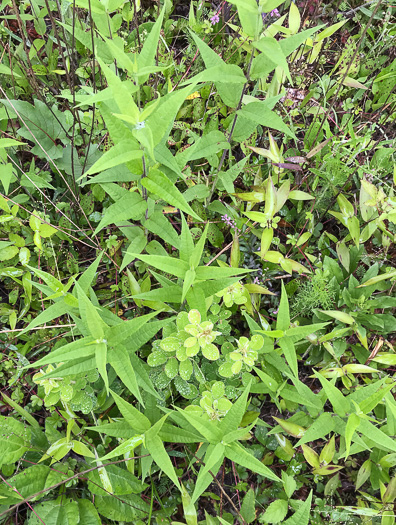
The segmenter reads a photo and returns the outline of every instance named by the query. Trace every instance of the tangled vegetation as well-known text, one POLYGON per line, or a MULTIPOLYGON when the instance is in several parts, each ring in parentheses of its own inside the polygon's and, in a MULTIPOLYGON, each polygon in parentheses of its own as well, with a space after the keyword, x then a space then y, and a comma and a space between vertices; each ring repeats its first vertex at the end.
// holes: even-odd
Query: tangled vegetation
POLYGON ((395 164, 396 6, 389 0, 229 0, 4 0, 0 7, 0 346, 2 350, 0 416, 0 524, 35 525, 165 524, 205 525, 365 523, 395 524, 396 474, 396 406, 394 395, 396 313, 396 229, 395 164))

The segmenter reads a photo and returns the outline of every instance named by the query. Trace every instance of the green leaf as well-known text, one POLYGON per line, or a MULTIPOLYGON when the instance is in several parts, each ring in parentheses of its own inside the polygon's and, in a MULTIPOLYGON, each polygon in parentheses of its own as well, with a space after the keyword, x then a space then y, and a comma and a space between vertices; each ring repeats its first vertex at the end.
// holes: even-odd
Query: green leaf
POLYGON ((102 342, 95 345, 95 360, 96 366, 100 375, 104 381, 107 394, 109 393, 109 382, 108 378, 106 364, 107 366, 107 344, 102 342))
POLYGON ((305 432, 303 436, 297 443, 296 446, 300 446, 305 443, 319 439, 323 438, 335 429, 335 418, 331 413, 327 412, 323 412, 312 424, 305 432))
POLYGON ((222 440, 222 433, 218 427, 212 422, 206 420, 192 412, 186 410, 182 410, 176 406, 176 408, 191 425, 210 443, 215 444, 222 440))
POLYGON ((262 514, 262 519, 267 523, 283 523, 286 516, 288 512, 288 504, 286 500, 281 499, 277 499, 271 503, 266 509, 263 515, 262 514))
MULTIPOLYGON (((135 494, 139 494, 148 486, 127 470, 117 465, 108 465, 105 467, 108 477, 108 483, 112 488, 111 492, 119 496, 133 493, 135 494)), ((105 488, 97 469, 87 473, 88 483, 88 488, 92 494, 105 496, 107 494, 104 488, 105 488)), ((129 426, 129 433, 131 430, 129 426)))
POLYGON ((368 280, 362 284, 358 286, 358 288, 370 286, 376 284, 381 281, 396 277, 396 271, 392 271, 392 272, 385 273, 378 276, 372 278, 368 280))
POLYGON ((85 294, 87 294, 90 287, 96 275, 99 264, 102 258, 104 252, 101 252, 99 256, 95 260, 83 273, 79 278, 77 282, 85 294))
POLYGON ((315 197, 305 192, 298 190, 291 190, 287 198, 299 201, 311 200, 315 198, 315 197))
POLYGON ((143 224, 144 228, 146 228, 151 232, 158 236, 165 241, 179 250, 180 242, 179 237, 169 221, 162 212, 158 211, 152 214, 143 224))
MULTIPOLYGON (((255 495, 254 491, 251 487, 246 494, 243 500, 240 512, 242 516, 246 523, 252 523, 255 519, 255 495)), ((287 507, 287 502, 283 502, 286 503, 286 509, 287 507)), ((283 501, 282 499, 277 501, 283 501)), ((268 508, 266 512, 267 514, 268 508)), ((280 520, 281 522, 283 518, 280 520)))
POLYGON ((129 453, 134 451, 134 449, 142 444, 144 439, 142 435, 138 435, 132 437, 128 439, 124 442, 119 445, 104 456, 100 458, 100 462, 107 461, 115 457, 129 453))
POLYGON ((208 232, 209 224, 207 224, 199 240, 193 249, 190 254, 189 261, 190 267, 194 268, 195 269, 197 268, 201 260, 207 237, 208 232))
MULTIPOLYGON (((148 117, 146 121, 152 132, 153 140, 155 146, 168 139, 168 136, 174 120, 180 107, 184 102, 186 98, 195 88, 196 83, 191 86, 180 90, 174 91, 161 98, 161 100, 155 111, 148 117)), ((155 153, 158 158, 158 151, 156 148, 155 153)), ((173 159, 172 154, 171 157, 173 159)))
POLYGON ((141 404, 144 405, 139 389, 134 369, 133 368, 126 348, 120 344, 115 344, 109 353, 109 363, 114 369, 120 379, 141 404))
POLYGON ((73 447, 73 451, 78 454, 82 456, 93 458, 95 457, 95 456, 91 450, 83 443, 79 441, 75 440, 72 441, 73 447))
POLYGON ((203 82, 221 82, 231 84, 245 84, 246 78, 242 70, 239 66, 232 64, 224 64, 226 63, 205 69, 203 72, 202 72, 187 80, 180 85, 184 85, 193 83, 196 84, 203 82))
POLYGON ((192 209, 186 201, 183 196, 171 180, 163 173, 157 169, 151 168, 146 178, 142 179, 142 184, 146 189, 166 202, 190 215, 199 221, 203 221, 192 209))
POLYGON ((115 392, 111 391, 111 394, 117 405, 122 415, 131 427, 133 429, 138 432, 142 434, 151 428, 151 423, 149 419, 132 405, 118 396, 115 392))
POLYGON ((350 405, 349 401, 334 384, 329 381, 325 378, 319 373, 314 370, 314 374, 321 383, 324 390, 328 399, 332 405, 335 412, 341 417, 345 417, 346 413, 350 411, 350 405))
POLYGON ((113 204, 107 208, 101 221, 95 230, 94 235, 96 235, 105 227, 111 224, 119 224, 125 221, 132 219, 136 220, 140 218, 144 212, 147 206, 146 202, 142 198, 137 192, 127 192, 113 204))
POLYGON ((355 319, 351 316, 345 312, 329 310, 319 310, 326 315, 346 324, 350 324, 350 325, 355 323, 355 319))
POLYGON ((71 361, 80 358, 87 358, 93 356, 95 352, 95 347, 91 344, 94 342, 94 338, 90 337, 86 337, 67 344, 54 350, 39 360, 27 366, 26 368, 33 367, 37 368, 49 364, 71 361))
POLYGON ((203 465, 201 465, 196 481, 194 491, 192 498, 192 503, 196 502, 202 493, 203 493, 213 480, 212 474, 216 476, 224 459, 225 446, 221 443, 215 444, 217 445, 209 444, 204 457, 203 465))
POLYGON ((5 394, 3 392, 1 395, 6 403, 19 413, 19 415, 23 417, 30 425, 36 429, 40 429, 40 425, 36 419, 28 412, 5 394))
POLYGON ((107 151, 90 167, 88 171, 83 174, 80 178, 81 179, 89 175, 101 172, 106 170, 134 160, 142 158, 143 154, 143 149, 137 149, 136 143, 128 141, 123 141, 113 146, 107 151))
POLYGON ((120 419, 116 422, 108 423, 104 423, 99 426, 93 427, 87 427, 87 430, 102 433, 113 437, 120 438, 128 439, 131 435, 131 427, 123 418, 117 418, 120 419))
POLYGON ((254 47, 260 50, 270 61, 274 62, 283 69, 283 70, 292 85, 292 80, 290 74, 289 68, 287 62, 286 57, 283 52, 282 48, 279 43, 275 38, 267 36, 268 37, 262 37, 254 43, 254 47))
POLYGON ((117 498, 112 495, 102 496, 95 496, 95 506, 98 512, 107 519, 118 523, 123 522, 136 523, 140 520, 146 519, 149 513, 150 507, 142 498, 140 495, 130 494, 117 498))
POLYGON ((148 430, 145 434, 145 445, 147 450, 148 450, 154 461, 160 468, 174 483, 181 491, 181 487, 177 476, 173 466, 161 439, 158 434, 167 416, 166 414, 164 417, 148 430))
POLYGON ((396 445, 395 440, 387 435, 382 431, 374 425, 365 419, 361 419, 358 429, 360 433, 374 443, 374 445, 383 450, 396 452, 396 445))
MULTIPOLYGON (((278 343, 284 354, 288 364, 294 375, 298 378, 298 369, 297 356, 296 352, 295 347, 292 341, 287 336, 279 339, 278 343)), ((279 320, 279 313, 278 318, 279 320)))
POLYGON ((94 357, 90 358, 83 357, 83 358, 75 360, 60 364, 56 369, 43 375, 40 379, 46 379, 58 377, 63 377, 70 376, 75 374, 79 374, 86 373, 96 368, 96 362, 94 357))
POLYGON ((63 156, 63 145, 69 143, 68 132, 72 125, 71 115, 69 111, 61 111, 55 106, 47 105, 42 101, 37 98, 34 102, 34 106, 25 101, 19 100, 9 100, 2 99, 0 102, 21 120, 21 126, 18 130, 18 135, 32 142, 34 146, 31 150, 32 154, 44 159, 53 161, 63 156))
POLYGON ((191 232, 189 228, 183 213, 181 213, 182 221, 182 229, 180 237, 180 259, 184 261, 188 264, 190 260, 191 254, 194 248, 194 244, 191 232))
POLYGON ((13 463, 19 460, 30 447, 31 432, 30 428, 13 418, 11 418, 0 416, 0 443, 1 447, 0 466, 13 463))
MULTIPOLYGON (((96 57, 106 78, 108 85, 112 91, 113 97, 118 106, 119 110, 133 118, 136 125, 138 123, 140 115, 139 109, 134 101, 126 84, 122 82, 118 75, 98 57, 96 57)), ((136 149, 135 145, 132 149, 136 149)))
POLYGON ((295 139, 295 136, 284 122, 284 120, 262 102, 250 102, 237 112, 238 115, 253 122, 257 125, 278 130, 295 139))
POLYGON ((182 293, 181 302, 185 302, 184 301, 186 297, 187 293, 195 281, 196 276, 196 272, 193 270, 188 270, 185 275, 184 277, 182 293))
MULTIPOLYGON (((196 278, 200 280, 215 279, 220 279, 232 276, 241 275, 253 271, 248 269, 242 268, 220 267, 212 266, 200 266, 196 268, 196 278)), ((212 287, 212 282, 207 285, 212 287)))
POLYGON ((89 500, 85 499, 78 499, 77 501, 78 505, 79 521, 80 524, 89 525, 101 525, 101 520, 95 507, 89 500))
POLYGON ((25 469, 7 480, 10 485, 14 487, 19 494, 24 498, 27 498, 63 480, 67 479, 68 476, 62 472, 51 469, 47 466, 41 465, 33 465, 25 469))
POLYGON ((263 9, 260 4, 260 10, 255 0, 230 0, 230 3, 236 5, 238 9, 238 13, 244 33, 250 37, 257 38, 263 26, 263 22, 261 14, 263 12, 268 12, 273 9, 263 9))
MULTIPOLYGON (((107 328, 105 332, 105 337, 107 340, 109 345, 114 346, 122 343, 133 335, 135 338, 139 338, 140 334, 143 334, 145 330, 149 330, 151 326, 154 327, 153 324, 147 325, 148 321, 157 316, 159 312, 151 312, 151 313, 137 317, 127 321, 124 321, 114 326, 107 328)), ((141 346, 135 346, 133 350, 137 350, 141 346)), ((156 332, 160 329, 155 325, 157 327, 156 332)), ((141 343, 146 343, 146 340, 141 343)), ((155 335, 155 331, 153 335, 155 335)))
POLYGON ((311 505, 313 491, 311 491, 308 497, 301 505, 297 512, 294 513, 290 518, 283 522, 284 525, 308 525, 309 521, 311 505))
POLYGON ((142 300, 161 301, 171 303, 182 303, 182 288, 177 285, 173 285, 160 288, 156 288, 147 292, 134 295, 133 296, 134 299, 142 300))
POLYGON ((47 308, 43 311, 29 323, 29 325, 22 330, 19 335, 21 335, 40 325, 48 323, 53 320, 71 312, 73 308, 66 304, 62 301, 58 301, 47 308))
MULTIPOLYGON (((57 279, 50 274, 39 269, 33 267, 27 266, 27 268, 33 272, 41 279, 50 287, 52 291, 57 292, 64 290, 64 285, 57 279)), ((36 217, 31 216, 31 219, 36 217)))
MULTIPOLYGON (((154 65, 160 34, 162 24, 164 16, 165 11, 165 7, 163 7, 155 23, 147 37, 141 50, 137 57, 139 72, 142 68, 149 67, 154 65)), ((144 75, 138 79, 140 84, 144 84, 148 80, 149 75, 144 75)))
POLYGON ((35 505, 34 510, 29 518, 28 525, 41 525, 44 523, 47 525, 77 525, 78 521, 78 506, 77 502, 70 499, 65 501, 53 500, 45 501, 35 505))
POLYGON ((75 287, 77 291, 79 303, 79 307, 80 313, 81 318, 87 327, 92 337, 98 341, 98 342, 102 343, 104 338, 105 330, 107 326, 103 321, 100 316, 97 310, 82 289, 80 285, 76 281, 75 287))
POLYGON ((349 415, 345 431, 345 447, 346 449, 344 455, 345 458, 348 458, 353 435, 355 431, 359 426, 360 423, 360 419, 357 414, 353 413, 349 415))
POLYGON ((197 516, 196 510, 189 494, 183 484, 181 484, 181 491, 182 501, 184 516, 187 525, 198 525, 197 516))
POLYGON ((286 290, 282 280, 282 286, 281 299, 279 308, 277 316, 277 320, 276 329, 284 331, 288 329, 290 325, 290 316, 288 299, 286 290))
POLYGON ((250 381, 243 393, 239 398, 232 406, 223 419, 219 424, 219 428, 222 433, 223 437, 232 432, 237 430, 240 425, 246 410, 247 402, 248 397, 251 385, 250 381))
POLYGON ((254 472, 274 481, 281 481, 272 471, 240 445, 234 442, 226 447, 225 452, 226 457, 232 461, 254 472))
POLYGON ((180 278, 184 278, 185 274, 190 269, 187 263, 181 260, 168 256, 146 255, 134 254, 135 257, 150 265, 160 270, 180 278))

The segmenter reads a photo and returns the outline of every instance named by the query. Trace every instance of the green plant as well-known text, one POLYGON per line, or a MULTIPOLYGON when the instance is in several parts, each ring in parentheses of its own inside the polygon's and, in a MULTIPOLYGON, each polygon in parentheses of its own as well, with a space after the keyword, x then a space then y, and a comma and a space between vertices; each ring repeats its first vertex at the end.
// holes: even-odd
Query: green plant
POLYGON ((388 2, 341 4, 283 0, 235 0, 219 3, 213 12, 207 2, 98 0, 10 2, 0 6, 1 85, 0 130, 0 242, 1 454, 0 523, 108 523, 214 525, 238 523, 358 523, 361 517, 392 524, 396 432, 393 371, 396 302, 394 296, 395 187, 394 158, 394 60, 391 55, 395 8, 388 2))

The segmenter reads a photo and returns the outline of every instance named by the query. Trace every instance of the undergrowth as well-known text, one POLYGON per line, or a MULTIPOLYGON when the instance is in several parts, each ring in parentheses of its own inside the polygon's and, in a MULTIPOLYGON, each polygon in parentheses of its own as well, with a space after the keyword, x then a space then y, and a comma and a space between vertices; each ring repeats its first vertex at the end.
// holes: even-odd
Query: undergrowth
POLYGON ((2 354, 0 365, 0 523, 36 525, 163 524, 188 525, 371 523, 394 524, 396 445, 396 406, 394 396, 396 283, 395 54, 395 6, 388 0, 363 1, 217 0, 73 0, 4 0, 0 7, 0 346, 2 354))

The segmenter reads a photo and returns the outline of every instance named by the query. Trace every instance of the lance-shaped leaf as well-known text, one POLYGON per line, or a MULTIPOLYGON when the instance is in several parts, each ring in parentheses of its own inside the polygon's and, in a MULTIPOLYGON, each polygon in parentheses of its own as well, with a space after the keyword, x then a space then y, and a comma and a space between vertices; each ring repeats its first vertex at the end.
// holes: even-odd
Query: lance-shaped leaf
POLYGON ((332 383, 325 378, 319 373, 314 370, 314 373, 317 378, 320 381, 328 399, 332 405, 335 412, 341 417, 345 417, 346 413, 350 411, 350 404, 348 399, 343 395, 339 389, 335 387, 333 383, 332 383))
POLYGON ((281 337, 278 342, 278 343, 284 354, 288 364, 296 377, 298 376, 298 370, 297 355, 294 344, 293 344, 292 340, 287 337, 281 337))
POLYGON ((337 320, 346 324, 350 324, 350 325, 355 323, 355 319, 351 316, 345 312, 336 311, 332 310, 321 310, 322 313, 337 320))
POLYGON ((120 111, 132 117, 136 125, 139 121, 140 111, 126 86, 110 67, 105 64, 99 57, 97 59, 106 78, 108 85, 112 91, 113 96, 118 106, 120 111))
POLYGON ((288 299, 286 290, 282 280, 282 286, 281 299, 277 317, 277 322, 276 326, 277 330, 281 330, 284 331, 288 329, 290 325, 290 316, 288 299))
POLYGON ((239 275, 250 272, 256 270, 251 270, 243 268, 220 267, 212 266, 199 266, 196 270, 196 275, 197 279, 207 280, 208 279, 219 279, 239 275))
POLYGON ((98 371, 104 382, 107 394, 109 394, 109 382, 107 372, 107 343, 102 342, 95 344, 95 360, 98 371))
POLYGON ((150 265, 160 270, 180 278, 184 278, 186 272, 190 269, 188 264, 183 261, 169 256, 155 255, 149 255, 133 254, 133 257, 137 258, 150 265))
MULTIPOLYGON (((107 328, 105 332, 105 337, 107 340, 109 345, 115 346, 116 345, 122 343, 127 339, 133 335, 141 331, 141 330, 146 324, 149 320, 158 315, 159 312, 152 312, 142 316, 136 317, 130 320, 121 322, 114 326, 107 328)), ((139 348, 135 348, 136 351, 139 348)), ((157 332, 159 328, 158 326, 157 332)))
MULTIPOLYGON (((144 44, 137 58, 138 66, 139 71, 144 68, 153 66, 155 60, 160 34, 162 24, 165 12, 165 5, 159 15, 156 21, 149 34, 145 40, 144 44)), ((139 83, 142 84, 147 81, 148 75, 139 78, 139 83)))
POLYGON ((147 205, 140 195, 135 192, 128 192, 107 208, 99 224, 95 230, 94 235, 96 235, 105 227, 111 224, 118 224, 131 219, 137 220, 141 217, 145 210, 147 205))
POLYGON ((158 435, 158 433, 161 429, 167 416, 165 415, 153 426, 145 433, 145 447, 149 452, 154 461, 173 482, 181 490, 180 484, 177 476, 168 454, 167 453, 161 439, 158 435))
POLYGON ((392 271, 392 272, 385 273, 367 280, 367 281, 362 284, 358 286, 359 287, 357 288, 370 286, 382 281, 383 280, 391 279, 396 277, 396 271, 392 271))
POLYGON ((290 435, 297 438, 301 438, 304 434, 306 430, 304 427, 293 422, 288 420, 284 420, 273 416, 273 418, 282 428, 282 429, 290 435))
POLYGON ((311 505, 313 491, 311 491, 308 497, 305 501, 299 508, 298 511, 293 514, 290 518, 283 522, 283 525, 308 525, 309 521, 311 505))
POLYGON ((144 404, 139 389, 137 379, 126 348, 122 344, 117 344, 111 348, 108 359, 110 364, 114 369, 118 376, 140 403, 144 406, 144 404))
POLYGON ((78 283, 76 283, 75 288, 77 292, 79 303, 80 316, 83 321, 88 329, 92 337, 99 342, 103 342, 105 331, 107 325, 103 321, 100 316, 97 310, 78 283))
POLYGON ((239 398, 232 406, 223 419, 219 424, 219 428, 223 435, 223 437, 232 432, 237 430, 240 425, 246 410, 247 400, 251 385, 250 381, 243 393, 239 398))
POLYGON ((280 481, 280 479, 267 467, 260 461, 247 451, 243 446, 235 442, 225 447, 225 456, 232 461, 254 472, 274 481, 280 481))
POLYGON ((284 71, 291 84, 292 84, 292 80, 290 74, 289 68, 287 62, 286 57, 278 41, 275 38, 267 36, 269 37, 261 37, 260 40, 256 41, 254 45, 259 50, 268 58, 273 62, 275 61, 284 71))
POLYGON ((318 468, 320 467, 320 463, 319 456, 312 448, 304 444, 302 444, 302 448, 304 457, 308 463, 310 465, 314 468, 318 468))
POLYGON ((203 462, 204 463, 201 467, 196 480, 194 491, 192 497, 193 504, 207 488, 213 480, 212 474, 216 476, 224 459, 225 447, 221 442, 215 445, 209 444, 203 462))
POLYGON ((149 419, 137 409, 129 403, 116 394, 115 392, 111 391, 111 394, 117 405, 122 415, 131 427, 133 429, 138 432, 142 434, 146 432, 151 427, 151 423, 149 419))
POLYGON ((222 437, 222 432, 212 421, 208 421, 204 419, 195 413, 179 409, 181 408, 175 407, 191 425, 206 439, 209 443, 216 444, 221 441, 222 437))
POLYGON ((251 121, 257 125, 261 125, 268 128, 275 129, 284 133, 293 138, 296 138, 285 123, 283 119, 270 109, 262 102, 251 102, 244 106, 241 110, 237 111, 237 114, 251 121))
POLYGON ((100 461, 106 461, 120 455, 123 455, 132 451, 138 446, 143 443, 143 438, 142 434, 137 436, 133 436, 122 443, 110 452, 101 458, 100 457, 100 461))
POLYGON ((98 173, 131 161, 142 158, 143 154, 143 150, 138 148, 136 143, 129 141, 123 141, 113 146, 100 157, 81 178, 93 174, 98 173))
POLYGON ((166 202, 190 215, 199 221, 203 221, 194 211, 187 202, 181 193, 170 179, 163 173, 157 169, 151 168, 146 178, 142 179, 142 184, 146 189, 166 202))
POLYGON ((64 301, 60 300, 48 307, 43 311, 28 324, 18 335, 21 335, 29 331, 38 326, 45 324, 66 314, 67 313, 71 313, 74 307, 67 304, 64 301))
POLYGON ((45 365, 62 362, 66 362, 84 357, 88 358, 95 354, 95 349, 93 345, 95 339, 90 336, 88 337, 79 339, 54 350, 39 360, 26 366, 25 368, 33 367, 38 368, 45 365))
POLYGON ((396 443, 394 439, 386 434, 381 430, 377 427, 365 419, 361 419, 358 429, 360 433, 371 441, 379 448, 386 451, 391 450, 392 452, 396 452, 396 443))

